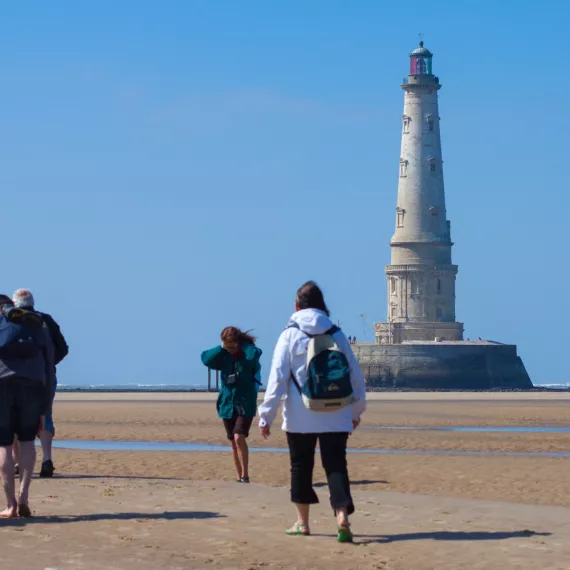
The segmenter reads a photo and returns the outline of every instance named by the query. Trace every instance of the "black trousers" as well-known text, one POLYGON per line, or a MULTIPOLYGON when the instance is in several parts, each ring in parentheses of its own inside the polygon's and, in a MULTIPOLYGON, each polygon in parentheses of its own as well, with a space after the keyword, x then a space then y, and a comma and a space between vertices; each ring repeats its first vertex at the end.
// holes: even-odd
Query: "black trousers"
POLYGON ((315 504, 319 502, 313 487, 313 474, 316 444, 319 443, 322 464, 326 474, 330 495, 330 502, 334 512, 345 507, 350 515, 354 512, 354 506, 350 491, 350 485, 346 457, 347 440, 349 434, 345 432, 335 432, 315 434, 293 433, 288 432, 287 437, 290 454, 291 468, 291 501, 298 504, 315 504))

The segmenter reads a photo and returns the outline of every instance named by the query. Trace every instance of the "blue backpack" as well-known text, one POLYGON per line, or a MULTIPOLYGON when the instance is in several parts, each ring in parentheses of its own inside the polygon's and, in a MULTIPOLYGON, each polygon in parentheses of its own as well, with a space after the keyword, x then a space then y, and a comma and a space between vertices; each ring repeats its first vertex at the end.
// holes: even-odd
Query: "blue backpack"
POLYGON ((333 335, 341 330, 336 325, 323 334, 317 335, 310 335, 301 330, 297 323, 292 323, 287 328, 297 328, 310 338, 307 350, 307 380, 302 389, 292 372, 291 377, 302 398, 304 405, 308 410, 325 412, 338 410, 351 405, 354 399, 350 373, 350 368, 348 360, 334 339, 333 335))
POLYGON ((0 317, 0 359, 32 358, 40 352, 42 344, 40 336, 42 332, 43 323, 40 317, 30 311, 26 311, 18 309, 5 309, 3 314, 0 317))

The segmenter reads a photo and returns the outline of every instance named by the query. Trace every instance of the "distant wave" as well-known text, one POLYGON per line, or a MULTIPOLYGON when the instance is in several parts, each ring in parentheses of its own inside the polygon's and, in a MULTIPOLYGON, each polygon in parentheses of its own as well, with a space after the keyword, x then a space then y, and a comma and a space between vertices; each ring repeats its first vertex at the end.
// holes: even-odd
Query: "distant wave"
POLYGON ((96 391, 117 391, 140 392, 162 392, 166 391, 171 392, 182 392, 204 390, 208 389, 206 384, 107 384, 85 385, 59 384, 57 389, 61 392, 96 391))

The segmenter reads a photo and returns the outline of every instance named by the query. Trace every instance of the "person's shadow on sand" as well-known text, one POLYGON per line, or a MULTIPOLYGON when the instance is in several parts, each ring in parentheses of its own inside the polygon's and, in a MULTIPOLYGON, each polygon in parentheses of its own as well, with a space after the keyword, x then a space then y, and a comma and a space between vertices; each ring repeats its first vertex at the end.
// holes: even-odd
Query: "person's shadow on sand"
MULTIPOLYGON (((372 480, 364 479, 362 480, 351 480, 350 483, 351 486, 361 486, 378 484, 382 484, 386 485, 390 483, 385 480, 372 480)), ((313 484, 313 488, 322 488, 327 486, 327 482, 317 482, 313 484)))
POLYGON ((73 474, 54 474, 53 479, 63 480, 68 479, 110 479, 142 480, 173 481, 182 481, 189 480, 179 477, 148 476, 122 475, 107 475, 91 474, 93 475, 83 474, 79 475, 73 474))
POLYGON ((429 540, 452 541, 479 541, 502 540, 514 538, 526 538, 534 536, 552 536, 550 532, 542 533, 529 530, 523 530, 519 531, 440 531, 428 532, 408 533, 389 535, 356 535, 355 544, 386 543, 413 540, 429 540))
POLYGON ((79 515, 69 515, 37 516, 26 518, 0 519, 0 528, 4 526, 25 526, 29 524, 48 524, 53 523, 58 524, 82 522, 109 521, 113 520, 124 521, 146 522, 152 520, 199 520, 219 518, 225 518, 225 515, 216 512, 200 511, 167 511, 160 513, 134 513, 130 512, 120 513, 102 513, 79 515))

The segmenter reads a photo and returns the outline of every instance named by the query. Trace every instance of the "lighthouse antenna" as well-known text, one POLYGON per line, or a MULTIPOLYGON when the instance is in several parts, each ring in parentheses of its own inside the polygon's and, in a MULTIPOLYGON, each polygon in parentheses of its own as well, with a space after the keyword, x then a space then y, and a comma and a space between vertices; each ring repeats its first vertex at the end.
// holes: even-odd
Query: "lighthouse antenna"
POLYGON ((368 324, 366 320, 366 318, 364 314, 360 314, 361 319, 362 317, 363 323, 363 327, 365 339, 368 340, 368 324))

